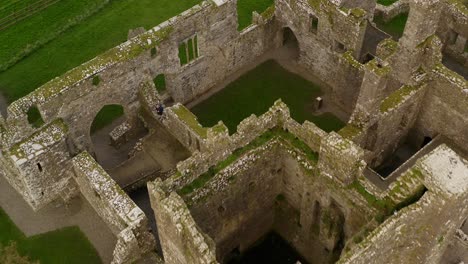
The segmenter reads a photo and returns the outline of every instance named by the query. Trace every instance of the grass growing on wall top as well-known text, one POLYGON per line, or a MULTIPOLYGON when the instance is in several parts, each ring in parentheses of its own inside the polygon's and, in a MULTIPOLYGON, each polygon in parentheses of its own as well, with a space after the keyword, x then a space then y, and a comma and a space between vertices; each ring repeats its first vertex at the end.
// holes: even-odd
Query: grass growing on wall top
POLYGON ((404 13, 395 17, 389 21, 388 22, 384 22, 382 17, 377 15, 374 19, 374 21, 377 25, 377 27, 391 35, 393 39, 398 40, 403 34, 408 17, 408 13, 404 13))
POLYGON ((21 256, 26 256, 31 260, 46 264, 58 264, 62 263, 73 264, 88 263, 86 264, 102 263, 97 252, 86 237, 78 227, 68 227, 38 235, 27 238, 11 220, 5 212, 0 207, 0 244, 6 246, 12 242, 16 243, 18 251, 21 256))
MULTIPOLYGON (((148 29, 180 13, 201 2, 197 0, 186 0, 182 1, 166 0, 112 0, 102 10, 61 34, 55 39, 34 52, 4 72, 0 73, 0 91, 6 96, 8 101, 11 102, 27 94, 53 78, 61 75, 67 71, 89 60, 126 40, 128 30, 142 26, 148 29)), ((25 30, 20 33, 24 37, 32 32, 25 30)), ((0 37, 0 44, 3 47, 8 44, 0 37)), ((22 23, 29 23, 36 15, 21 22, 22 23)), ((65 12, 74 12, 72 7, 65 12)))
POLYGON ((252 114, 260 115, 266 112, 273 104, 277 99, 281 98, 288 106, 291 112, 291 116, 297 121, 301 123, 306 120, 309 120, 327 132, 332 131, 336 131, 344 127, 344 123, 332 114, 328 113, 318 116, 313 114, 310 110, 311 105, 316 97, 321 94, 319 86, 283 69, 277 62, 271 60, 262 64, 230 84, 225 88, 191 109, 194 114, 197 115, 199 122, 205 127, 210 127, 222 120, 231 133, 235 132, 239 123, 244 119, 252 114))
POLYGON ((274 0, 238 0, 237 2, 238 14, 238 30, 241 30, 249 26, 252 22, 252 12, 256 10, 259 14, 266 10, 268 7, 274 4, 274 0))

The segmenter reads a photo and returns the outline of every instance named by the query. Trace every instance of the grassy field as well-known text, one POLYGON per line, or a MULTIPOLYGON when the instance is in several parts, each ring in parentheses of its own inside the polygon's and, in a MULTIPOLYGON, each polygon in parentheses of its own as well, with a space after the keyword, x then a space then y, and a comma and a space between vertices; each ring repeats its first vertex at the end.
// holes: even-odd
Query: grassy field
POLYGON ((297 121, 302 123, 303 121, 308 120, 316 124, 325 131, 337 131, 343 127, 345 124, 332 114, 329 113, 318 116, 314 115, 310 110, 311 104, 316 96, 320 95, 321 91, 319 86, 308 81, 299 76, 287 71, 274 61, 271 60, 266 62, 249 72, 245 74, 222 90, 191 109, 198 118, 202 125, 209 127, 215 125, 219 120, 223 121, 232 133, 236 130, 237 125, 244 119, 252 114, 260 115, 267 111, 277 99, 281 98, 289 107, 293 118, 297 121))
POLYGON ((41 46, 59 36, 61 32, 74 25, 90 15, 99 6, 104 4, 107 0, 83 0, 79 1, 73 0, 61 0, 42 11, 5 30, 0 31, 0 70, 4 70, 13 65, 21 59, 41 46))
POLYGON ((391 35, 394 39, 398 40, 403 34, 408 17, 408 13, 404 13, 397 16, 391 20, 387 22, 384 22, 381 16, 374 17, 374 21, 380 29, 386 32, 391 35))
POLYGON ((86 264, 102 263, 97 252, 92 245, 78 227, 69 227, 54 231, 34 236, 27 238, 10 219, 0 207, 0 244, 6 245, 12 242, 16 242, 19 254, 23 256, 27 256, 31 260, 46 264, 58 264, 62 263, 73 264, 88 263, 86 264))
POLYGON ((238 0, 237 4, 238 12, 238 29, 241 30, 245 28, 251 24, 252 20, 252 12, 254 11, 258 11, 256 12, 261 13, 264 11, 270 6, 274 4, 274 0, 238 0))
MULTIPOLYGON (((29 93, 48 81, 85 62, 126 40, 128 30, 134 28, 142 26, 148 29, 170 18, 199 3, 199 0, 111 0, 103 9, 79 24, 71 28, 53 40, 31 54, 4 72, 0 73, 0 90, 6 97, 9 103, 29 93)), ((35 15, 20 23, 25 23, 36 17, 35 15)), ((29 35, 30 31, 23 31, 21 35, 29 35)), ((0 45, 9 45, 1 40, 0 45)))

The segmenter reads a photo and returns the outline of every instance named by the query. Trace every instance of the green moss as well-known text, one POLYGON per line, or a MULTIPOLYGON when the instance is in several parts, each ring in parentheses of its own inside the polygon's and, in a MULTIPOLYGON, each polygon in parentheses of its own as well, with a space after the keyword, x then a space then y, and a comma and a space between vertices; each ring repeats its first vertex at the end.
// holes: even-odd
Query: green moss
POLYGON ((34 128, 38 128, 41 127, 44 123, 44 121, 42 117, 38 108, 34 106, 30 108, 26 114, 27 114, 27 118, 30 125, 31 124, 34 128))
POLYGON ((204 173, 178 191, 179 195, 187 195, 200 188, 201 188, 218 173, 222 170, 226 168, 237 160, 246 153, 252 150, 256 149, 270 141, 275 138, 279 138, 288 142, 295 147, 306 156, 310 163, 316 164, 318 160, 318 153, 312 151, 305 143, 298 139, 293 135, 281 129, 275 128, 277 129, 269 130, 261 135, 244 147, 236 150, 229 156, 224 160, 220 162, 216 165, 211 167, 208 171, 204 173))
POLYGON ((180 105, 177 107, 172 108, 175 114, 188 126, 196 133, 202 137, 202 138, 206 138, 207 136, 207 129, 201 126, 197 119, 197 117, 183 105, 180 105))
POLYGON ((322 0, 308 0, 309 5, 314 9, 317 10, 321 9, 320 8, 320 6, 322 2, 322 0))
POLYGON ((342 54, 342 58, 343 58, 352 66, 356 68, 361 69, 363 66, 363 64, 362 64, 354 58, 352 54, 353 54, 354 51, 350 50, 342 54))
POLYGON ((155 86, 157 90, 160 94, 163 94, 166 90, 166 84, 165 75, 163 74, 158 74, 153 80, 155 86))
POLYGON ((362 132, 362 128, 360 128, 352 124, 349 124, 342 129, 338 131, 338 134, 342 136, 343 138, 352 139, 360 133, 362 132))
POLYGON ((358 8, 352 8, 350 12, 351 16, 352 16, 357 19, 362 19, 367 13, 364 9, 358 8))
POLYGON ((71 70, 62 76, 54 79, 40 87, 39 89, 34 91, 31 95, 39 98, 48 98, 56 95, 65 89, 86 78, 92 73, 96 72, 96 69, 102 69, 112 64, 132 59, 140 55, 144 51, 154 46, 154 43, 158 43, 166 38, 173 29, 171 27, 167 27, 157 32, 152 33, 150 32, 145 33, 138 36, 128 45, 124 46, 119 46, 109 50, 101 55, 71 70), (153 45, 147 44, 151 42, 153 45))
POLYGON ((261 13, 261 16, 266 20, 270 19, 274 16, 275 10, 275 5, 271 5, 273 6, 268 7, 265 11, 261 13))
POLYGON ((368 204, 377 209, 385 214, 387 214, 391 212, 395 205, 388 199, 382 199, 384 200, 379 199, 368 192, 358 181, 354 181, 353 183, 349 185, 349 188, 355 189, 358 193, 362 195, 364 199, 368 202, 368 204))
POLYGON ((388 97, 383 100, 380 106, 380 111, 383 113, 387 112, 395 107, 399 104, 404 100, 406 96, 410 95, 412 92, 417 90, 419 88, 416 86, 410 86, 406 85, 401 88, 388 96, 388 97))

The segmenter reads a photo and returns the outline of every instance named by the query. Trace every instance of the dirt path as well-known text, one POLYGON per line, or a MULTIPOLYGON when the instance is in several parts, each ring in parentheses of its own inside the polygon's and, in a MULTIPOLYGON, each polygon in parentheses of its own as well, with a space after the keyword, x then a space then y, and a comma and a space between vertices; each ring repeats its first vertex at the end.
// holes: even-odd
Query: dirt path
POLYGON ((116 238, 107 226, 96 213, 89 203, 82 197, 74 199, 68 207, 62 206, 58 207, 51 205, 35 213, 18 193, 14 190, 1 173, 0 175, 0 205, 22 232, 27 236, 31 236, 55 230, 69 226, 78 226, 81 230, 95 247, 104 263, 110 263, 116 242, 116 238))

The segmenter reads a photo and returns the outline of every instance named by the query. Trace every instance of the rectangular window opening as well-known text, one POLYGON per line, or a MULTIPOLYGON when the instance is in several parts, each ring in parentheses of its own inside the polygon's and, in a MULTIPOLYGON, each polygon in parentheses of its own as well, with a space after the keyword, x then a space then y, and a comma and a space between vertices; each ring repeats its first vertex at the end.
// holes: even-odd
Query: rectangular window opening
POLYGON ((179 57, 181 65, 184 65, 194 60, 199 57, 198 43, 198 39, 196 34, 194 36, 182 42, 179 46, 179 57))
POLYGON ((311 24, 310 31, 315 34, 316 34, 318 29, 318 24, 319 22, 317 17, 313 15, 310 15, 310 24, 311 22, 310 26, 311 24))

